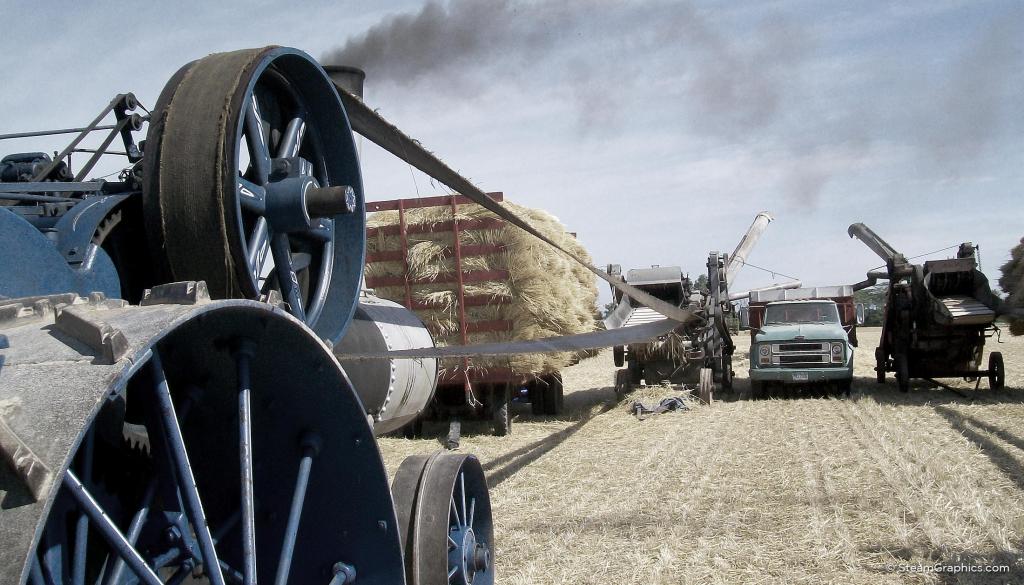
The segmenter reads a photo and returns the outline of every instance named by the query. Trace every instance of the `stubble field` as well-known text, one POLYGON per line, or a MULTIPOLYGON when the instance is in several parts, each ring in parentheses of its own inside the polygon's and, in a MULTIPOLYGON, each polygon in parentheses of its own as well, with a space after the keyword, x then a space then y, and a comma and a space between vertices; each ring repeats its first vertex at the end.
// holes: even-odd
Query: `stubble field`
MULTIPOLYGON (((680 393, 677 387, 646 388, 618 403, 611 387, 614 371, 610 354, 605 353, 565 370, 566 413, 559 417, 532 417, 528 405, 518 405, 511 437, 490 437, 484 425, 465 425, 461 450, 478 455, 488 475, 494 512, 498 582, 509 585, 580 583, 602 584, 787 583, 1022 583, 1024 574, 1024 338, 992 339, 985 349, 1003 352, 1007 369, 1006 389, 997 392, 960 381, 955 392, 916 382, 909 395, 898 392, 890 378, 885 385, 875 384, 872 354, 879 330, 863 328, 851 398, 731 399, 638 421, 627 409, 633 399, 653 400, 680 393), (1009 572, 979 572, 1000 565, 1009 566, 1009 572), (939 573, 934 566, 952 566, 939 573)), ((379 442, 390 473, 394 473, 404 456, 436 450, 447 426, 428 423, 424 440, 385 438, 379 442)), ((748 336, 737 336, 736 389, 741 396, 750 388, 746 377, 748 336)))

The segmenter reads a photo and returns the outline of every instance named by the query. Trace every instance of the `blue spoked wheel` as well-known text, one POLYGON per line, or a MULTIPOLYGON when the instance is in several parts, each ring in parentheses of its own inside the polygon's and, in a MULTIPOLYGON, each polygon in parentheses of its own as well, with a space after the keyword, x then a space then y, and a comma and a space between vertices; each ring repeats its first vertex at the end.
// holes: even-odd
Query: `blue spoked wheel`
POLYGON ((298 323, 278 313, 253 315, 252 305, 210 311, 175 328, 159 339, 115 387, 85 428, 42 523, 42 532, 28 561, 28 583, 33 585, 163 583, 202 582, 212 583, 339 584, 352 582, 391 585, 403 579, 401 550, 385 472, 369 425, 347 378, 327 350, 298 323))
POLYGON ((441 451, 429 456, 411 456, 404 461, 396 474, 392 488, 404 549, 407 581, 408 585, 493 585, 495 575, 493 526, 487 484, 481 465, 475 456, 441 451))
POLYGON ((144 161, 144 199, 150 243, 168 280, 206 280, 213 298, 268 298, 279 294, 290 312, 327 340, 338 341, 349 321, 356 303, 365 247, 365 217, 360 170, 349 122, 331 80, 310 56, 291 48, 269 47, 211 55, 185 66, 168 82, 159 98, 148 133, 144 161))

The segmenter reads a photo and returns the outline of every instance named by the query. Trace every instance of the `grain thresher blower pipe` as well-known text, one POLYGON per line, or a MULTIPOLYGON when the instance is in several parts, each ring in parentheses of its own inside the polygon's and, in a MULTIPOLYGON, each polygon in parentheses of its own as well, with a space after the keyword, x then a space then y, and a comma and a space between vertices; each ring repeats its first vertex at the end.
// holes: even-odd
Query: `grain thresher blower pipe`
POLYGON ((859 291, 876 285, 879 279, 889 279, 888 271, 884 270, 872 270, 867 273, 867 278, 864 280, 852 285, 853 291, 859 291))
POLYGON ((802 281, 796 280, 765 287, 736 293, 730 293, 728 297, 730 301, 735 301, 749 298, 752 293, 757 292, 765 292, 777 290, 796 289, 802 287, 802 281))
POLYGON ((849 236, 860 240, 881 258, 885 262, 889 272, 895 275, 896 271, 902 273, 907 270, 908 261, 905 257, 867 226, 862 223, 856 223, 849 226, 848 231, 849 236))
POLYGON ((335 83, 351 124, 352 130, 360 134, 397 157, 497 215, 497 216, 522 229, 560 251, 627 296, 669 318, 684 324, 694 318, 694 313, 690 310, 674 306, 607 274, 604 270, 598 269, 548 238, 528 223, 509 211, 505 207, 486 196, 484 192, 400 130, 382 117, 346 89, 335 83))
POLYGON ((755 218, 753 222, 729 258, 726 273, 726 282, 731 284, 739 270, 746 262, 747 256, 756 244, 767 227, 774 218, 767 212, 760 212, 755 218))

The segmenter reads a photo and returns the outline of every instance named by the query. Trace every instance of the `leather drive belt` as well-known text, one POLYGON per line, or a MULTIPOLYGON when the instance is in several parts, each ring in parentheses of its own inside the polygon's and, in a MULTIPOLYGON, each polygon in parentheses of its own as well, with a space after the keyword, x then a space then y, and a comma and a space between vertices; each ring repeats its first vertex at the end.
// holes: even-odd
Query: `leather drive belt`
POLYGON ((397 157, 462 195, 558 250, 639 304, 647 307, 667 318, 661 321, 620 329, 534 340, 406 350, 350 357, 365 359, 373 357, 462 357, 590 349, 642 342, 666 333, 683 324, 697 318, 693 311, 676 306, 655 297, 610 275, 557 244, 499 203, 487 197, 485 193, 438 158, 343 88, 336 85, 353 130, 397 157))
POLYGON ((420 348, 382 352, 348 353, 338 356, 339 361, 402 358, 444 358, 577 351, 646 342, 675 329, 680 323, 671 319, 663 319, 639 325, 572 335, 521 341, 483 343, 471 345, 420 348))

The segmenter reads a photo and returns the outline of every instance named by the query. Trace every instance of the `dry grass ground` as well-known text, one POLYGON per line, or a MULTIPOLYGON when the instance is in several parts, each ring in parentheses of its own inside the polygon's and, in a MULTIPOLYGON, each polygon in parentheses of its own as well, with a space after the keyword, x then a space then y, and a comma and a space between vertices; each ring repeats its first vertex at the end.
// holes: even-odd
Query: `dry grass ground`
MULTIPOLYGON (((864 329, 852 398, 798 398, 757 401, 735 400, 639 421, 628 413, 627 402, 617 403, 610 387, 614 369, 606 353, 565 370, 566 416, 534 419, 521 404, 511 437, 492 438, 483 427, 467 426, 462 449, 479 455, 488 473, 495 513, 499 583, 510 585, 580 583, 609 584, 780 583, 1024 583, 1024 337, 987 346, 1003 352, 1007 367, 1007 389, 997 392, 960 383, 961 394, 920 384, 908 394, 899 393, 892 382, 876 385, 871 361, 879 331, 864 329), (1011 565, 1010 573, 923 573, 906 570, 907 565, 1011 565)), ((445 427, 427 425, 428 440, 383 439, 380 446, 392 473, 405 455, 435 450, 445 427)), ((736 363, 738 390, 747 388, 745 360, 736 363)), ((678 392, 668 387, 642 391, 645 399, 678 392)), ((742 354, 748 338, 739 336, 742 354)))

